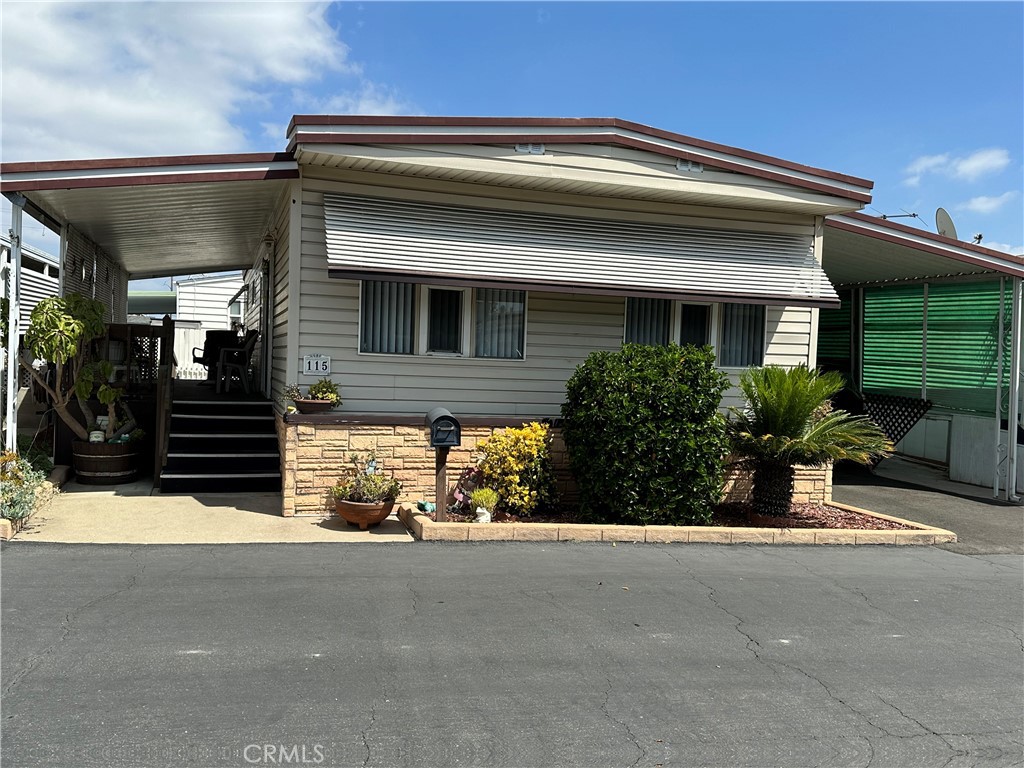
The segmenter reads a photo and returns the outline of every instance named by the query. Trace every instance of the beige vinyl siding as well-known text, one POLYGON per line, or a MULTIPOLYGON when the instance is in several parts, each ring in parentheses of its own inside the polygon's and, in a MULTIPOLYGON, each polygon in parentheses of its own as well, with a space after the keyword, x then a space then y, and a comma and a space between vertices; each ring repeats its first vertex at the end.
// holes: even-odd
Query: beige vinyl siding
MULTIPOLYGON (((557 416, 564 396, 564 382, 592 350, 616 350, 622 345, 626 300, 621 297, 537 292, 528 292, 526 330, 526 356, 524 360, 487 360, 467 358, 362 354, 358 352, 359 306, 359 281, 328 278, 323 203, 323 191, 338 192, 340 184, 305 178, 302 193, 301 266, 298 317, 298 347, 285 378, 307 387, 316 377, 298 375, 303 355, 317 353, 332 357, 332 378, 341 386, 342 412, 365 413, 424 414, 431 406, 444 405, 458 415, 557 416)), ((766 362, 791 365, 807 361, 811 309, 768 307, 766 315, 766 362)), ((734 387, 723 402, 723 406, 740 404, 734 387)), ((735 383, 739 372, 728 372, 735 383)))
POLYGON ((228 317, 228 300, 241 289, 243 282, 242 275, 223 278, 176 282, 177 298, 177 319, 200 321, 204 330, 219 329, 228 329, 230 325, 228 317))
POLYGON ((87 238, 69 225, 65 225, 62 234, 62 243, 64 251, 60 275, 61 296, 76 293, 89 298, 94 296, 95 257, 95 248, 87 238))
POLYGON ((288 358, 289 288, 289 271, 291 194, 286 194, 280 203, 273 226, 276 236, 276 243, 270 277, 270 298, 273 309, 271 314, 272 358, 271 387, 273 400, 279 398, 285 385, 295 381, 295 375, 289 371, 288 358))
POLYGON ((54 275, 45 274, 25 268, 24 263, 19 278, 20 302, 20 322, 22 333, 28 327, 30 315, 35 306, 43 299, 56 296, 59 289, 59 281, 55 274, 57 270, 56 265, 48 268, 54 275))

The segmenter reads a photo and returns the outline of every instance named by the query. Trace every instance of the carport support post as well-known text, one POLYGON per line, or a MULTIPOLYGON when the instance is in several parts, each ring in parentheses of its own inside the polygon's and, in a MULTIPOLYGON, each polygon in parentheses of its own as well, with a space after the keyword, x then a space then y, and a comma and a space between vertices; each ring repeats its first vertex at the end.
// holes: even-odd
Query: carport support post
POLYGON ((7 266, 6 297, 8 299, 7 336, 4 365, 4 371, 6 378, 6 396, 4 406, 4 423, 6 427, 4 438, 4 450, 9 451, 17 451, 17 404, 19 375, 19 343, 21 334, 20 321, 20 277, 22 246, 22 216, 25 199, 19 195, 10 197, 12 203, 10 236, 11 244, 9 259, 7 266))
POLYGON ((447 522, 447 474, 446 470, 449 447, 437 447, 435 450, 435 494, 436 522, 447 522))
POLYGON ((1019 407, 1021 350, 1022 332, 1021 326, 1022 318, 1022 279, 1014 276, 1012 285, 1010 371, 1007 439, 1008 447, 1007 481, 1006 489, 1008 501, 1017 501, 1016 486, 1018 447, 1017 442, 1019 407))

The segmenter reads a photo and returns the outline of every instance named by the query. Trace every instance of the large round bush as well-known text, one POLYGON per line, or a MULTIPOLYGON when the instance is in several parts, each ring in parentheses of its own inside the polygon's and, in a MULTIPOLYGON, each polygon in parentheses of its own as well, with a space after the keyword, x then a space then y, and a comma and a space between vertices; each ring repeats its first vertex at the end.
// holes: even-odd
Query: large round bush
POLYGON ((702 524, 708 522, 722 489, 723 462, 727 449, 724 416, 718 411, 722 394, 729 380, 715 368, 714 353, 709 347, 624 345, 620 352, 593 352, 567 382, 566 400, 562 408, 563 432, 584 515, 600 521, 635 524, 702 524))

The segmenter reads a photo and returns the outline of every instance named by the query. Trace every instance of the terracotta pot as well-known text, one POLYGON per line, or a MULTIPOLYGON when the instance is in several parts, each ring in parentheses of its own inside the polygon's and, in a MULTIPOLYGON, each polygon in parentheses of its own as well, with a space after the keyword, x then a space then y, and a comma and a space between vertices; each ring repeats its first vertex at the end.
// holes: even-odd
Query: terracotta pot
POLYGON ((309 414, 326 412, 333 409, 336 405, 332 401, 324 400, 297 399, 293 401, 298 411, 303 414, 309 414))
POLYGON ((79 483, 103 485, 127 483, 135 479, 137 468, 137 443, 93 443, 77 440, 73 442, 73 463, 77 479, 79 483))
POLYGON ((357 525, 363 530, 379 524, 390 515, 395 505, 395 501, 390 501, 375 503, 362 503, 336 499, 336 510, 338 515, 352 525, 357 525))

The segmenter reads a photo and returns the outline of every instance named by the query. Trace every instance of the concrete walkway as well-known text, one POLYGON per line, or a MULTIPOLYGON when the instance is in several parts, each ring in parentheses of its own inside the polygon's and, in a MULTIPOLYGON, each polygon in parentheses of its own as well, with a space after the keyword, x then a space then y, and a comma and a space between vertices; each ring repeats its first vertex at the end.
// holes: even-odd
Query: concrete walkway
POLYGON ((304 542, 405 542, 414 540, 397 517, 389 518, 376 528, 363 532, 337 518, 296 517, 286 518, 280 515, 280 495, 275 493, 179 495, 165 495, 153 491, 152 481, 147 480, 119 486, 87 486, 70 481, 45 509, 32 518, 15 539, 27 542, 158 544, 202 544, 304 542))

